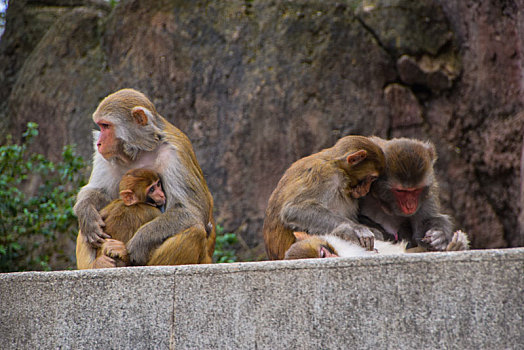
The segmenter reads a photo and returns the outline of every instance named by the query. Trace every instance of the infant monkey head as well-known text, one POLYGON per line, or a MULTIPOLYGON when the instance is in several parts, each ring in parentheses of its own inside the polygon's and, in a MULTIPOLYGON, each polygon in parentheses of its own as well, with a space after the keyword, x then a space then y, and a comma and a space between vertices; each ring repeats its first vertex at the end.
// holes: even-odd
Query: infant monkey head
POLYGON ((125 173, 121 180, 119 189, 121 198, 126 206, 130 206, 139 203, 145 203, 157 207, 163 211, 164 206, 166 202, 166 198, 162 186, 160 179, 157 173, 148 169, 140 168, 138 169, 133 169, 125 173))

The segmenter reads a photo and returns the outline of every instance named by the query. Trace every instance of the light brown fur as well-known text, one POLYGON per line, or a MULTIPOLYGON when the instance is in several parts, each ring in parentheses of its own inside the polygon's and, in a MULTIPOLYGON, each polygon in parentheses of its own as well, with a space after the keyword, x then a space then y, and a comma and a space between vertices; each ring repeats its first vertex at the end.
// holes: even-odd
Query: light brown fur
POLYGON ((104 223, 98 211, 118 196, 118 183, 121 176, 129 169, 147 167, 158 173, 162 179, 167 199, 166 212, 139 228, 127 245, 131 265, 145 265, 149 263, 150 252, 154 250, 159 255, 164 254, 168 256, 154 260, 178 264, 190 260, 200 263, 209 262, 214 251, 215 239, 215 225, 213 215, 213 200, 188 137, 161 116, 147 97, 138 91, 130 89, 123 89, 106 97, 99 105, 93 116, 93 120, 100 126, 101 130, 96 146, 98 150, 94 157, 93 168, 89 183, 79 192, 74 210, 79 219, 80 232, 77 241, 77 264, 79 268, 93 268, 97 250, 110 236, 103 232, 104 223), (172 248, 173 241, 180 245, 177 249, 190 251, 194 258, 178 260, 172 248), (170 240, 181 233, 185 239, 170 240))
POLYGON ((353 240, 369 249, 373 249, 373 233, 355 221, 358 207, 356 199, 366 194, 372 181, 383 172, 384 158, 382 150, 367 138, 360 136, 345 136, 332 147, 297 161, 286 171, 269 199, 263 230, 267 254, 270 259, 283 259, 286 251, 295 242, 294 231, 304 231, 310 234, 333 234, 348 240, 353 240))

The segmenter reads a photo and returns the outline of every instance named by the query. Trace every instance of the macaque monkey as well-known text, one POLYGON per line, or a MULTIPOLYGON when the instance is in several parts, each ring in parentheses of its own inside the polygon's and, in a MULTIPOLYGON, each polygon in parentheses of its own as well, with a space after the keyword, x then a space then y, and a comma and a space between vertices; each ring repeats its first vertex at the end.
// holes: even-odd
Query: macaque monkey
POLYGON ((101 248, 97 249, 97 257, 94 263, 94 268, 108 266, 114 263, 116 267, 127 266, 129 263, 129 257, 125 245, 142 225, 152 220, 161 215, 166 199, 158 174, 150 170, 141 168, 128 171, 122 178, 119 188, 120 198, 114 200, 99 212, 105 224, 104 231, 112 237, 112 239, 106 239, 101 248))
POLYGON ((332 257, 357 257, 364 256, 401 254, 406 253, 406 242, 401 242, 396 244, 379 240, 375 240, 375 248, 373 251, 367 250, 359 245, 332 235, 309 235, 304 232, 293 232, 296 238, 296 242, 292 244, 285 254, 285 259, 325 258, 332 257))
POLYGON ((263 229, 266 251, 269 259, 283 259, 286 251, 296 241, 293 231, 302 231, 316 235, 332 234, 346 240, 353 241, 372 251, 374 247, 374 236, 371 230, 356 222, 358 207, 357 199, 367 194, 373 181, 382 174, 384 167, 384 156, 379 146, 365 136, 347 136, 342 138, 332 147, 296 161, 284 174, 269 200, 263 229))
MULTIPOLYGON (((366 250, 358 245, 331 235, 314 236, 303 232, 294 232, 297 241, 286 251, 285 259, 298 259, 317 258, 340 257, 353 257, 381 255, 397 255, 411 252, 407 247, 407 242, 405 241, 394 243, 379 240, 375 240, 375 251, 366 250)), ((445 251, 463 250, 456 248, 461 248, 468 244, 467 237, 461 230, 455 232, 452 240, 445 251)))
POLYGON ((368 196, 360 200, 360 221, 374 227, 381 229, 385 239, 396 241, 405 240, 409 242, 408 247, 420 247, 424 250, 440 251, 469 249, 469 244, 466 235, 462 232, 454 242, 453 225, 449 217, 441 213, 439 198, 439 190, 433 167, 437 157, 435 148, 433 144, 412 139, 403 138, 384 140, 377 137, 372 137, 373 141, 380 145, 384 152, 386 163, 385 173, 374 182, 368 196))
POLYGON ((170 265, 204 263, 210 263, 215 243, 215 231, 213 213, 213 200, 189 140, 185 134, 171 124, 158 113, 152 103, 144 94, 132 89, 124 89, 111 94, 101 101, 92 117, 101 130, 95 133, 95 152, 92 171, 89 183, 80 190, 74 209, 79 221, 79 246, 77 250, 77 264, 80 269, 93 268, 97 250, 111 236, 103 230, 105 223, 99 212, 104 207, 119 196, 119 182, 124 173, 130 169, 145 168, 153 170, 160 176, 166 197, 166 211, 140 228, 126 244, 130 265, 170 265))

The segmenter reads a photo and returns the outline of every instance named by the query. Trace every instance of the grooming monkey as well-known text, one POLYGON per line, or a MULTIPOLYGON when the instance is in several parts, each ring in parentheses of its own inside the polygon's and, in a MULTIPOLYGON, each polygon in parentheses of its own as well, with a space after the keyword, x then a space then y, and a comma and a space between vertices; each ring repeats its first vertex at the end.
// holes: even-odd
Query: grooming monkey
MULTIPOLYGON (((104 266, 115 264, 116 267, 127 266, 129 263, 129 257, 125 245, 142 225, 156 218, 161 214, 166 201, 165 195, 162 189, 160 179, 156 173, 148 169, 139 168, 130 170, 123 176, 119 186, 120 192, 120 198, 114 200, 101 210, 100 214, 105 224, 104 231, 112 237, 112 239, 106 239, 101 248, 97 249, 97 256, 93 267, 104 266)), ((78 238, 77 244, 81 250, 82 244, 78 245, 78 238)))
POLYGON ((102 230, 105 224, 98 212, 111 201, 117 198, 120 179, 127 170, 137 168, 149 168, 160 175, 167 200, 166 212, 139 228, 126 245, 131 265, 170 265, 200 263, 210 263, 215 243, 215 231, 213 213, 213 200, 189 140, 185 134, 171 124, 158 113, 152 103, 144 94, 132 89, 124 89, 111 94, 101 101, 93 116, 93 120, 100 127, 100 132, 95 132, 96 150, 93 161, 93 167, 89 183, 80 190, 74 210, 79 220, 79 238, 81 249, 77 250, 77 264, 79 268, 92 268, 96 257, 96 251, 110 236, 102 230))
POLYGON ((384 167, 384 156, 382 150, 371 139, 361 136, 347 136, 342 138, 332 147, 296 161, 284 174, 269 200, 263 228, 264 239, 267 254, 270 259, 283 259, 286 251, 296 241, 293 231, 302 231, 316 235, 331 234, 346 240, 353 241, 372 251, 374 247, 374 236, 370 229, 356 222, 358 207, 357 199, 367 195, 372 182, 382 174, 384 167))
POLYGON ((433 167, 437 157, 435 148, 433 144, 412 139, 402 138, 386 140, 376 137, 370 138, 381 147, 384 152, 386 162, 385 173, 371 185, 370 194, 360 200, 360 206, 359 217, 361 222, 379 229, 383 232, 384 238, 395 241, 404 240, 409 241, 408 248, 419 247, 423 249, 440 251, 469 249, 469 243, 466 235, 461 231, 453 235, 453 224, 448 216, 441 213, 440 204, 438 196, 439 190, 433 167))

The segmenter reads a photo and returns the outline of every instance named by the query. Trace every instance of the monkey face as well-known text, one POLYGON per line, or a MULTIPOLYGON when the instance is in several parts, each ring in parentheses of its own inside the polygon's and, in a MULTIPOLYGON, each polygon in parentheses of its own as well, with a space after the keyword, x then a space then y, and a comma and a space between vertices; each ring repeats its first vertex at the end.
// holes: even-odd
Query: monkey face
POLYGON ((414 214, 418 210, 420 201, 420 196, 424 188, 401 188, 392 188, 391 190, 395 198, 398 207, 403 215, 410 216, 414 214))
POLYGON ((107 160, 111 160, 123 154, 121 141, 116 137, 115 128, 114 124, 108 121, 104 120, 100 120, 95 123, 99 126, 100 130, 99 136, 96 144, 98 152, 107 160))
POLYGON ((147 188, 147 195, 148 201, 151 200, 157 207, 161 207, 165 205, 166 199, 164 192, 161 185, 160 181, 157 181, 147 188))

